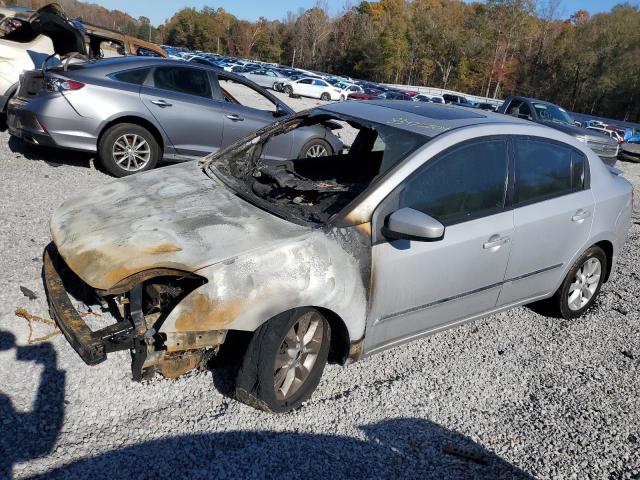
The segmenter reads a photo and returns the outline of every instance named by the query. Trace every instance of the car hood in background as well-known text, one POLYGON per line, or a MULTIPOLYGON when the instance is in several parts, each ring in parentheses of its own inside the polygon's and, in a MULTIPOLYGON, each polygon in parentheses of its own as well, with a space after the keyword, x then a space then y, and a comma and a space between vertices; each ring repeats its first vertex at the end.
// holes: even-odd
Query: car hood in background
POLYGON ((594 141, 598 143, 609 143, 613 145, 619 144, 614 140, 606 135, 593 132, 581 127, 551 122, 541 122, 545 125, 568 134, 575 137, 586 137, 586 139, 594 141))
POLYGON ((128 177, 111 183, 93 191, 83 193, 67 201, 55 211, 50 223, 52 238, 67 265, 83 280, 94 288, 107 290, 131 275, 154 268, 168 268, 192 272, 204 267, 226 260, 259 248, 268 248, 309 233, 311 229, 288 222, 256 207, 235 195, 218 181, 209 177, 192 162, 182 164, 128 177))

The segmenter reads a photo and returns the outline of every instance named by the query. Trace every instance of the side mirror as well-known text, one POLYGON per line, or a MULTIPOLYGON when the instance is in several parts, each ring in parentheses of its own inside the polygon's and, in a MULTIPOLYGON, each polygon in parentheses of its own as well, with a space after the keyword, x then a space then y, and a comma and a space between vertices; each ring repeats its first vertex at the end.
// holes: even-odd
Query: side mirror
POLYGON ((403 208, 394 212, 388 217, 386 226, 383 229, 383 234, 388 237, 399 239, 406 239, 420 241, 433 241, 443 239, 445 228, 441 222, 426 214, 411 208, 403 208))
POLYGON ((283 107, 281 103, 277 103, 276 105, 276 109, 274 113, 274 117, 280 117, 285 116, 289 114, 289 112, 284 108, 283 107))

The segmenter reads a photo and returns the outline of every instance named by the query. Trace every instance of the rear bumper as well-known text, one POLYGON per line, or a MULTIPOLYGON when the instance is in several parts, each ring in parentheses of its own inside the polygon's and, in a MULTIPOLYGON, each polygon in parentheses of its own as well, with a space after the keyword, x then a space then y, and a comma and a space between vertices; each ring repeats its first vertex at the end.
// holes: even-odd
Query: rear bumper
POLYGON ((7 125, 9 133, 14 136, 34 144, 50 147, 57 147, 55 142, 38 121, 34 113, 24 108, 28 104, 19 100, 14 99, 9 102, 7 112, 7 125))
POLYGON ((65 98, 61 96, 55 97, 35 97, 29 101, 18 98, 12 98, 7 104, 7 122, 9 133, 31 143, 45 146, 92 152, 97 152, 97 132, 100 124, 96 120, 78 115, 65 98))

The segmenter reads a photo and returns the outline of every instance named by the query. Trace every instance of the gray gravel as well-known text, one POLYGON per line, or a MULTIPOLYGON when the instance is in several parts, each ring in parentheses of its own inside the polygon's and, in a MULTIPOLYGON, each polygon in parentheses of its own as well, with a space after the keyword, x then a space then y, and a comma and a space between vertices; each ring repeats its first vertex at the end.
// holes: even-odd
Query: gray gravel
MULTIPOLYGON (((112 354, 107 362, 92 368, 86 366, 60 335, 37 345, 27 345, 27 322, 13 313, 19 306, 32 314, 49 318, 40 278, 41 252, 49 240, 47 222, 53 210, 67 197, 110 181, 85 155, 29 148, 0 132, 0 243, 3 253, 0 262, 0 477, 26 478, 36 475, 58 478, 154 478, 158 477, 229 478, 335 477, 340 478, 521 478, 640 479, 640 217, 637 213, 613 280, 604 286, 598 304, 583 318, 573 321, 545 318, 524 307, 512 310, 383 353, 345 368, 329 365, 314 397, 298 411, 278 416, 261 413, 231 399, 234 361, 213 372, 191 373, 175 381, 156 379, 145 385, 131 382, 128 353, 112 354), (34 291, 39 298, 30 301, 20 290, 20 285, 34 291), (461 450, 463 457, 449 452, 461 450)), ((620 163, 620 167, 640 192, 640 164, 620 163)), ((34 336, 46 335, 51 328, 34 322, 34 336)), ((317 102, 287 100, 299 108, 317 102)))

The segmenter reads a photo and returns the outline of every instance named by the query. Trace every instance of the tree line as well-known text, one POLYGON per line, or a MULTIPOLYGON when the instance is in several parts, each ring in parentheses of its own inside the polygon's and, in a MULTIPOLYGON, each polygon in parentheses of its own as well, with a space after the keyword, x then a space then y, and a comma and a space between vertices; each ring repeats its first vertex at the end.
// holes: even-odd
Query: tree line
POLYGON ((640 9, 629 4, 619 4, 607 12, 591 16, 583 9, 566 18, 558 18, 562 4, 557 0, 488 0, 484 2, 466 3, 459 0, 382 0, 378 2, 362 2, 331 17, 322 1, 310 9, 288 14, 284 20, 269 20, 262 18, 255 22, 241 21, 222 9, 182 9, 160 28, 157 34, 164 42, 189 48, 275 62, 382 82, 439 87, 494 98, 517 94, 550 100, 574 111, 633 121, 640 121, 640 9))
POLYGON ((517 94, 550 100, 574 111, 632 121, 640 121, 640 8, 623 2, 609 11, 591 16, 584 9, 560 19, 561 0, 486 0, 482 2, 466 3, 460 0, 384 0, 347 5, 337 15, 330 15, 325 0, 319 0, 313 8, 291 12, 282 20, 259 19, 254 22, 239 19, 222 8, 182 9, 159 27, 151 27, 148 17, 134 19, 124 13, 73 0, 60 0, 68 15, 160 43, 284 64, 380 82, 438 87, 494 98, 517 94))

